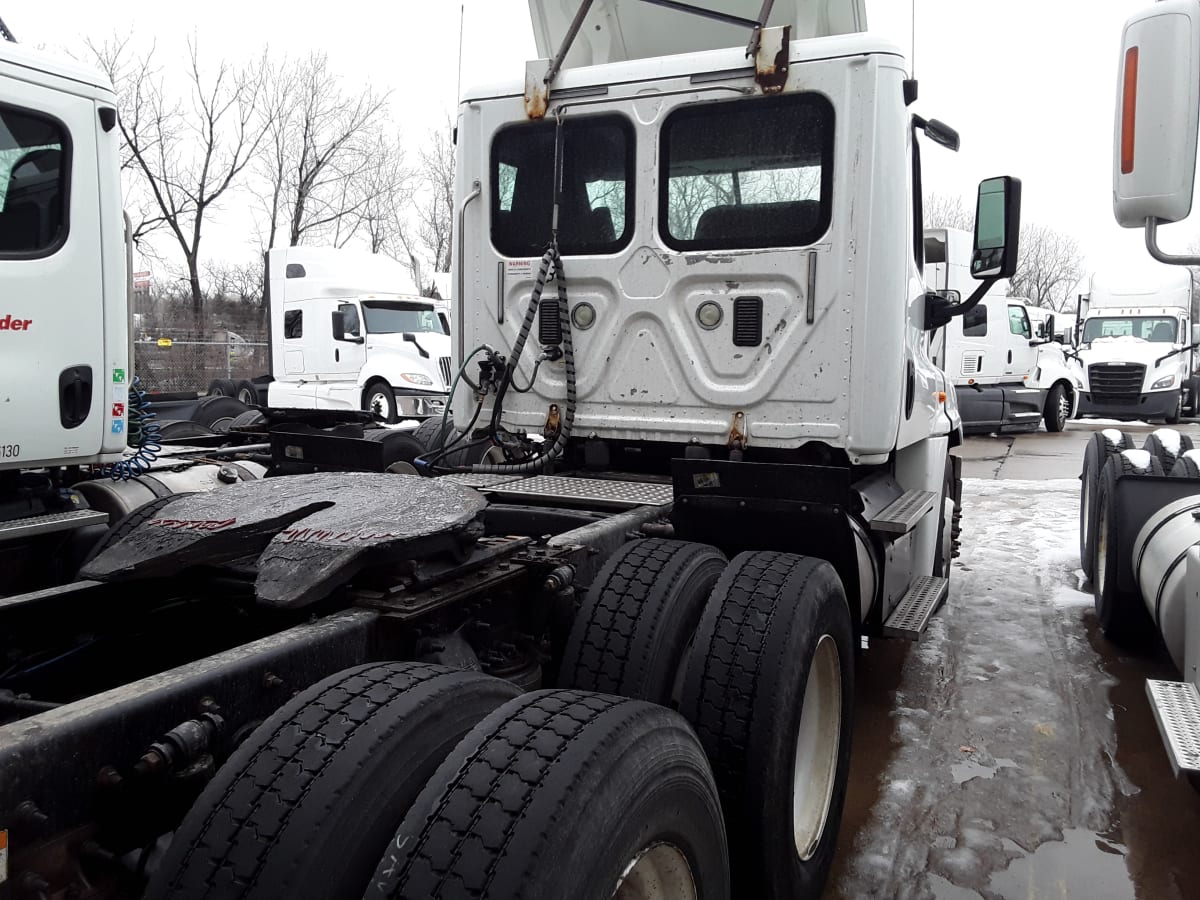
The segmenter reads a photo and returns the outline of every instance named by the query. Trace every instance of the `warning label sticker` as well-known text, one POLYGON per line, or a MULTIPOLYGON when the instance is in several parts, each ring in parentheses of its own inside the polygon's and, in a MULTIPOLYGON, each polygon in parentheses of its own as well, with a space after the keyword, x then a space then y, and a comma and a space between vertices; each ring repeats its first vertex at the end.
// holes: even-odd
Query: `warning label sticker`
POLYGON ((8 860, 8 834, 7 830, 0 830, 0 884, 4 883, 8 877, 8 870, 7 866, 8 860))
POLYGON ((533 260, 509 260, 506 264, 506 277, 511 279, 514 278, 532 278, 533 274, 533 260))

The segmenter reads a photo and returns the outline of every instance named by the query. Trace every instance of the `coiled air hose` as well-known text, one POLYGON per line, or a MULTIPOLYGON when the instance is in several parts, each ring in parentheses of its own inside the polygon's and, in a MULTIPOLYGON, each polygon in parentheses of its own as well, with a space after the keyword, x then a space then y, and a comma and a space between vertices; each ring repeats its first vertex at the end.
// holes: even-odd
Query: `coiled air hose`
POLYGON ((157 414, 151 411, 152 405, 139 385, 141 380, 135 375, 128 392, 128 447, 135 451, 133 455, 105 467, 102 473, 115 481, 132 480, 148 471, 161 449, 160 425, 156 420, 157 414))
POLYGON ((560 427, 551 445, 530 459, 512 463, 476 463, 471 468, 471 472, 485 474, 522 474, 543 469, 563 452, 571 433, 576 409, 576 376, 572 335, 567 296, 566 279, 556 237, 543 255, 536 282, 519 334, 509 358, 493 405, 490 432, 494 440, 500 431, 504 396, 511 385, 523 350, 540 305, 546 282, 552 271, 556 280, 558 312, 562 330, 562 345, 566 384, 566 403, 560 427))

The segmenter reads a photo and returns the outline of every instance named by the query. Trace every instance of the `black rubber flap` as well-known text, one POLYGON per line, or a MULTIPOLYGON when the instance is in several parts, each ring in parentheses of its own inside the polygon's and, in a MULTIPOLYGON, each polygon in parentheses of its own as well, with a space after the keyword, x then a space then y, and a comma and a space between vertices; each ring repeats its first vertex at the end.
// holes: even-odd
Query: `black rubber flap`
POLYGON ((402 475, 365 473, 320 473, 242 482, 179 498, 101 553, 79 574, 83 579, 120 580, 168 576, 194 565, 211 565, 259 553, 256 593, 262 604, 281 607, 300 607, 325 597, 369 563, 425 558, 474 537, 486 502, 477 491, 445 480, 402 475))

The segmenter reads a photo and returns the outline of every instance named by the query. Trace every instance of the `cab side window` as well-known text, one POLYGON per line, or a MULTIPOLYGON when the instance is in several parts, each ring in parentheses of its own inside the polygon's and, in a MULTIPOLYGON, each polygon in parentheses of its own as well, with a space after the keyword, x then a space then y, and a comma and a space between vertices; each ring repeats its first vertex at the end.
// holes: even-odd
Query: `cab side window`
POLYGON ((987 335, 987 307, 981 303, 964 313, 963 320, 963 337, 983 337, 987 335))
POLYGON ((1022 307, 1016 306, 1009 306, 1009 318, 1010 332, 1015 335, 1019 335, 1029 339, 1032 337, 1031 329, 1027 313, 1022 307))
POLYGON ((52 254, 65 240, 67 230, 69 144, 66 133, 60 124, 44 116, 0 104, 0 257, 36 257, 52 254))

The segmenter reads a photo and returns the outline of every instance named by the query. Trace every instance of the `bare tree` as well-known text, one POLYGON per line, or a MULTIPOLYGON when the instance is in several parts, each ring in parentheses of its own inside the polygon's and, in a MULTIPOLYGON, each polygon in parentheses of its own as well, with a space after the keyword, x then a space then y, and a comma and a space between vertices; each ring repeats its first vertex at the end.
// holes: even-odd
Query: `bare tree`
POLYGON ((953 228, 972 231, 974 227, 974 215, 961 196, 954 196, 937 192, 931 192, 925 195, 923 202, 923 210, 924 226, 928 228, 953 228))
POLYGON ((188 39, 187 94, 178 98, 168 91, 153 64, 153 49, 142 58, 130 53, 125 42, 113 41, 91 50, 107 71, 122 74, 131 93, 123 98, 120 119, 129 167, 139 174, 157 210, 155 226, 165 228, 176 241, 184 261, 193 318, 199 321, 205 304, 200 275, 202 228, 205 219, 254 158, 273 119, 273 111, 262 107, 265 59, 238 68, 222 60, 210 76, 202 68, 197 39, 188 39))
POLYGON ((1029 298, 1031 303, 1061 312, 1071 300, 1070 292, 1082 275, 1082 256, 1076 239, 1055 229, 1034 223, 1022 224, 1019 239, 1019 257, 1016 274, 1010 279, 1008 295, 1029 298))
POLYGON ((451 122, 447 120, 443 128, 430 132, 427 145, 420 153, 420 165, 416 177, 412 217, 397 232, 397 254, 409 266, 414 280, 423 294, 429 295, 434 289, 431 273, 450 271, 453 231, 454 153, 451 122))
POLYGON ((278 113, 271 123, 259 172, 267 188, 261 199, 269 217, 265 246, 275 246, 282 235, 290 247, 300 244, 310 234, 342 236, 354 231, 364 206, 376 196, 366 187, 375 183, 378 170, 376 159, 386 119, 387 94, 366 90, 344 91, 323 53, 315 53, 306 58, 270 68, 265 93, 267 104, 278 113))

